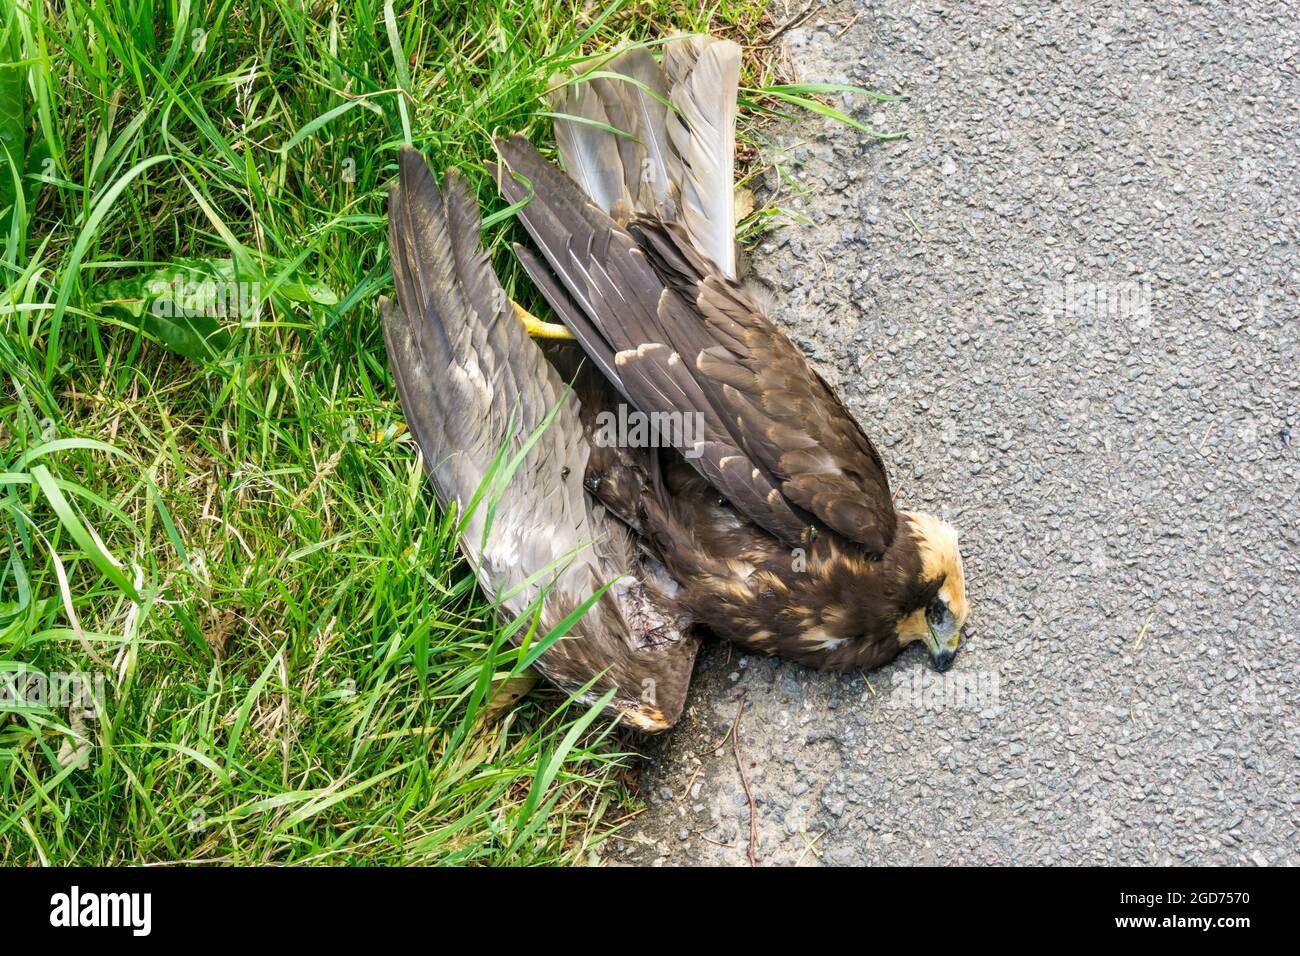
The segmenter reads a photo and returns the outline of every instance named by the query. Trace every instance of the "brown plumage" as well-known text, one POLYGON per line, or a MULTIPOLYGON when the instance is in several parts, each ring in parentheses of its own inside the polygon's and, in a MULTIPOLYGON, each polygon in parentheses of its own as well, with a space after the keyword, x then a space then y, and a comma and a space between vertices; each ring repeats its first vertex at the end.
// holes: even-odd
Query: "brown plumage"
MULTIPOLYGON (((924 640, 941 670, 951 663, 968 610, 955 530, 932 516, 896 512, 883 462, 868 437, 831 388, 771 321, 753 294, 709 253, 724 257, 735 232, 730 203, 700 192, 698 183, 716 182, 723 162, 731 184, 728 102, 734 106, 734 82, 713 74, 738 68, 738 52, 727 42, 693 38, 666 46, 673 105, 706 131, 711 151, 692 150, 678 116, 668 115, 669 140, 686 175, 651 207, 632 198, 640 166, 615 166, 614 135, 593 124, 556 120, 562 158, 573 168, 575 150, 594 156, 605 146, 607 194, 590 196, 518 135, 497 143, 505 168, 496 172, 502 194, 512 203, 528 200, 518 214, 542 255, 516 248, 526 269, 601 373, 632 406, 646 415, 699 416, 703 431, 645 475, 601 471, 603 460, 594 457, 586 475, 590 490, 629 523, 682 587, 678 599, 698 621, 737 643, 825 668, 873 667, 889 661, 912 640, 924 640), (709 62, 709 83, 690 84, 690 64, 709 62), (685 215, 686 196, 713 209, 712 218, 685 215), (720 88, 713 102, 682 102, 720 88)), ((558 92, 556 111, 570 114, 581 99, 583 115, 651 115, 626 106, 645 92, 624 82, 617 110, 612 101, 620 81, 605 78, 596 83, 580 79, 558 92)), ((628 59, 644 77, 646 52, 637 50, 603 67, 616 74, 628 59)), ((634 142, 658 142, 659 132, 635 126, 627 131, 634 142)))
POLYGON ((466 507, 486 480, 499 448, 523 461, 499 496, 490 530, 482 506, 468 519, 461 543, 483 586, 510 618, 541 599, 541 629, 551 628, 604 584, 620 579, 537 665, 550 679, 570 690, 589 684, 588 701, 613 688, 612 710, 628 725, 651 731, 671 726, 681 710, 697 645, 692 623, 753 649, 836 670, 879 666, 913 640, 925 640, 940 670, 951 663, 968 610, 955 531, 937 518, 895 511, 883 462, 869 439, 830 387, 770 320, 736 275, 732 164, 739 49, 728 42, 693 36, 666 44, 663 69, 644 49, 626 53, 604 66, 637 82, 595 76, 561 86, 556 95, 557 130, 566 176, 518 136, 499 142, 501 191, 513 203, 528 200, 518 214, 542 255, 516 247, 521 263, 582 348, 553 345, 547 355, 525 335, 478 242, 480 223, 462 178, 449 171, 441 191, 417 153, 401 151, 399 184, 390 195, 390 243, 397 303, 383 302, 384 334, 401 401, 441 502, 466 507), (643 415, 699 426, 675 432, 671 449, 604 441, 601 419, 622 403, 643 415))

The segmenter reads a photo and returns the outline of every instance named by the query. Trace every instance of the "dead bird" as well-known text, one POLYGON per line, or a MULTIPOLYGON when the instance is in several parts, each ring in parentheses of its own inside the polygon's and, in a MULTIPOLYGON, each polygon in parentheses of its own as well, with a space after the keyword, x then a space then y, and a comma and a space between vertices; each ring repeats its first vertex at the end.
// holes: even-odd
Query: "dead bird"
POLYGON ((596 368, 632 407, 649 416, 699 417, 699 434, 662 464, 662 480, 645 482, 589 468, 585 481, 593 494, 627 522, 680 586, 677 601, 717 635, 750 648, 826 669, 872 668, 890 661, 910 642, 922 641, 941 672, 952 664, 969 611, 956 530, 935 516, 895 510, 884 463, 872 442, 826 381, 769 318, 757 295, 737 280, 733 163, 740 50, 733 42, 696 35, 667 42, 661 66, 645 48, 628 51, 558 87, 553 105, 562 173, 519 135, 498 141, 497 183, 509 203, 524 203, 518 215, 542 256, 516 245, 520 262, 596 368))
POLYGON ((939 671, 952 664, 969 611, 956 532, 938 517, 895 511, 881 456, 831 388, 768 318, 756 295, 737 281, 733 168, 739 49, 731 42, 691 36, 666 43, 662 67, 645 48, 628 51, 557 90, 556 135, 567 176, 518 136, 498 141, 497 181, 542 254, 515 247, 527 272, 588 358, 582 368, 560 349, 546 358, 524 329, 543 337, 568 334, 523 312, 506 297, 479 244, 479 219, 462 178, 451 170, 440 189, 418 153, 402 149, 399 183, 390 194, 390 242, 397 302, 382 301, 385 340, 403 406, 440 502, 467 504, 503 445, 524 459, 499 501, 491 534, 475 511, 461 542, 486 592, 500 597, 504 614, 519 614, 541 593, 543 627, 555 626, 607 582, 616 582, 539 661, 540 670, 564 688, 593 683, 587 699, 614 688, 612 708, 628 725, 652 731, 671 726, 680 713, 697 645, 693 623, 746 647, 830 669, 879 667, 913 641, 923 641, 939 671), (670 446, 602 440, 599 417, 627 411, 680 425, 670 446), (562 569, 548 590, 545 568, 562 569))

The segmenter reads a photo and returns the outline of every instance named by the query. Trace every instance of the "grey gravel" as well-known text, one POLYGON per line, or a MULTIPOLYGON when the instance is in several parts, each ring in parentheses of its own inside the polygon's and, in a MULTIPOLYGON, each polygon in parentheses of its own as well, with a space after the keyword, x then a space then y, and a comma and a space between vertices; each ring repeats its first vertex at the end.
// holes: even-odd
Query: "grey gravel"
POLYGON ((750 814, 729 741, 712 751, 745 701, 740 741, 757 810, 759 864, 1177 863, 1267 865, 1300 863, 1300 723, 1297 719, 1296 341, 1297 301, 1297 15, 1296 4, 918 4, 889 0, 825 5, 785 37, 799 79, 849 82, 910 97, 893 105, 845 95, 836 104, 877 129, 912 131, 911 138, 882 144, 820 118, 768 126, 770 153, 794 177, 802 196, 770 174, 765 190, 812 221, 775 230, 752 253, 751 276, 771 290, 776 316, 839 389, 881 446, 903 508, 937 511, 959 526, 974 612, 965 649, 941 680, 915 652, 870 675, 825 675, 714 643, 703 652, 687 713, 676 732, 648 746, 647 810, 606 847, 610 862, 744 864, 750 814), (1081 306, 1075 294, 1100 289, 1112 297, 1104 308, 1081 306))

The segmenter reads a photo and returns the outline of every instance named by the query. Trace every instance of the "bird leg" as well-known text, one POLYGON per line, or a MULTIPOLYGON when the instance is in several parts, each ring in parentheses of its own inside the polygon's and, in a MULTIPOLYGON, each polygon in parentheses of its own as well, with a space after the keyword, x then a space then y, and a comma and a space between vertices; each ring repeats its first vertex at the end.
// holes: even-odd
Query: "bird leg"
POLYGON ((530 313, 517 303, 511 300, 517 315, 523 324, 528 334, 534 339, 550 339, 573 340, 575 336, 562 324, 545 322, 530 313))

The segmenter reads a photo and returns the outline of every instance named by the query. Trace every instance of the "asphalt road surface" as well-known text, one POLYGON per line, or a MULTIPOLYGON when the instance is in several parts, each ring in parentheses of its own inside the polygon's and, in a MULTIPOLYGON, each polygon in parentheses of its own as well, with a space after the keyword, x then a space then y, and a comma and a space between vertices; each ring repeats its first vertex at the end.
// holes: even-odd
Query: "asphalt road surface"
POLYGON ((765 189, 812 222, 776 229, 752 252, 750 278, 771 291, 777 318, 841 392, 882 449, 902 508, 938 512, 959 527, 973 612, 966 645, 951 672, 936 676, 918 650, 871 674, 826 675, 712 643, 701 656, 687 714, 676 731, 649 745, 644 788, 650 804, 604 851, 608 862, 746 863, 753 794, 758 864, 1184 863, 1266 865, 1300 863, 1300 752, 1296 498, 1298 202, 1297 9, 1293 3, 928 4, 887 1, 820 6, 784 39, 801 81, 845 82, 908 95, 902 104, 845 96, 837 105, 879 130, 911 130, 909 139, 883 143, 821 118, 767 125, 768 149, 795 182, 770 173, 765 189), (744 703, 734 745, 728 732, 744 703))

